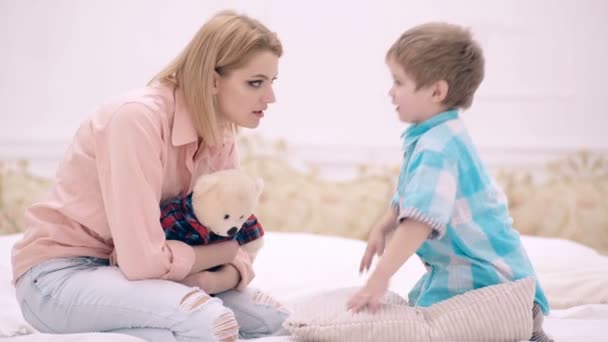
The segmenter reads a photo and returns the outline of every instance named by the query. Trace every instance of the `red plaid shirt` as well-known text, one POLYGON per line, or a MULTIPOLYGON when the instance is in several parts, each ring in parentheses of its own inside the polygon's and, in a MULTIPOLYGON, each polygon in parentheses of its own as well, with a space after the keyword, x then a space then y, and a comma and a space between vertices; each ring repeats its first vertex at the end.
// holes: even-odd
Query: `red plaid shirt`
POLYGON ((166 236, 167 240, 178 240, 186 243, 190 245, 205 245, 222 241, 235 240, 242 245, 257 239, 264 235, 264 231, 254 215, 251 215, 235 235, 231 237, 226 237, 220 236, 211 232, 197 220, 192 207, 192 194, 185 197, 178 196, 172 200, 161 206, 161 216, 160 220, 166 236))

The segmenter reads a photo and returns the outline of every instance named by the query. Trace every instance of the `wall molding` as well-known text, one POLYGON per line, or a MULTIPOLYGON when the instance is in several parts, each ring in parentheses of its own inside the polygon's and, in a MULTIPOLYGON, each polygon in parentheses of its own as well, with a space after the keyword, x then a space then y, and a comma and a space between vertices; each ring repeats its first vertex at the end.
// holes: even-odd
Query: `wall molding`
POLYGON ((42 140, 38 141, 28 140, 21 141, 17 140, 0 140, 0 159, 5 160, 23 159, 32 160, 55 160, 60 159, 70 143, 70 141, 50 140, 42 140))
MULTIPOLYGON (((329 145, 292 143, 281 140, 269 140, 264 142, 262 148, 256 147, 261 154, 276 154, 290 161, 298 168, 315 168, 333 170, 331 173, 343 174, 362 165, 399 165, 400 161, 401 151, 399 146, 347 145, 329 145)), ((484 162, 491 170, 505 167, 529 170, 544 168, 548 162, 559 160, 583 150, 587 150, 608 158, 608 148, 541 147, 535 146, 507 146, 503 147, 496 146, 492 147, 480 147, 479 151, 484 162)), ((70 142, 57 140, 35 141, 0 140, 0 160, 28 160, 32 172, 45 175, 52 174, 57 166, 70 142)))

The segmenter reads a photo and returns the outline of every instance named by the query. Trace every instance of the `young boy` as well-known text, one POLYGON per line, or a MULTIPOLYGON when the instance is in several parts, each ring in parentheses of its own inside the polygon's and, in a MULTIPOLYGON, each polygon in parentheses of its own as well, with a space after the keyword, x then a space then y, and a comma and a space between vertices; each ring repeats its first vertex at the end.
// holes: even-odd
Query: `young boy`
MULTIPOLYGON (((387 52, 386 61, 395 82, 389 92, 400 120, 411 124, 402 135, 404 158, 396 192, 392 199, 390 208, 370 233, 366 250, 361 260, 360 271, 369 269, 375 254, 383 256, 364 287, 349 300, 347 307, 357 313, 368 305, 372 312, 378 309, 379 301, 388 288, 389 279, 415 251, 428 270, 409 294, 409 304, 413 306, 427 306, 474 289, 536 275, 521 243, 519 235, 513 228, 505 197, 483 165, 459 116, 459 110, 470 108, 474 95, 484 76, 484 58, 481 48, 473 39, 469 31, 458 26, 444 23, 429 23, 406 30, 387 52), (393 230, 393 237, 384 251, 384 244, 386 235, 393 230)), ((549 305, 541 287, 537 281, 534 308, 534 334, 531 340, 540 341, 548 340, 542 329, 543 314, 549 313, 549 305)))

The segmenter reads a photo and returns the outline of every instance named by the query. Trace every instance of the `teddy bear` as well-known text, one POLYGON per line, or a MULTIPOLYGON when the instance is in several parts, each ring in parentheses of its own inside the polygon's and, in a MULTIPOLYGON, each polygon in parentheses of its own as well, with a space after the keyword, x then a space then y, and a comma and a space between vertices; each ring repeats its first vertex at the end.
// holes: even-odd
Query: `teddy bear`
MULTIPOLYGON (((185 196, 177 196, 161 205, 161 225, 168 240, 178 240, 191 245, 205 245, 230 240, 236 240, 244 251, 253 259, 263 245, 263 239, 264 231, 253 213, 263 189, 264 184, 262 178, 255 178, 244 171, 239 169, 228 169, 200 176, 196 181, 192 192, 185 196)), ((220 266, 207 271, 218 271, 220 266)))

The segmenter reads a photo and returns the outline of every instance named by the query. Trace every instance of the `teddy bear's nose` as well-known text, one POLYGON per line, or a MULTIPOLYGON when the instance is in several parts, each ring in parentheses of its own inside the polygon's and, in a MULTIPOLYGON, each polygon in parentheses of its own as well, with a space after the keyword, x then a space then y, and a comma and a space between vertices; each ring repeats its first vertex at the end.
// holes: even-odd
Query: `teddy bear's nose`
POLYGON ((232 227, 232 228, 228 230, 227 234, 230 236, 231 236, 235 235, 238 229, 236 227, 232 227))

